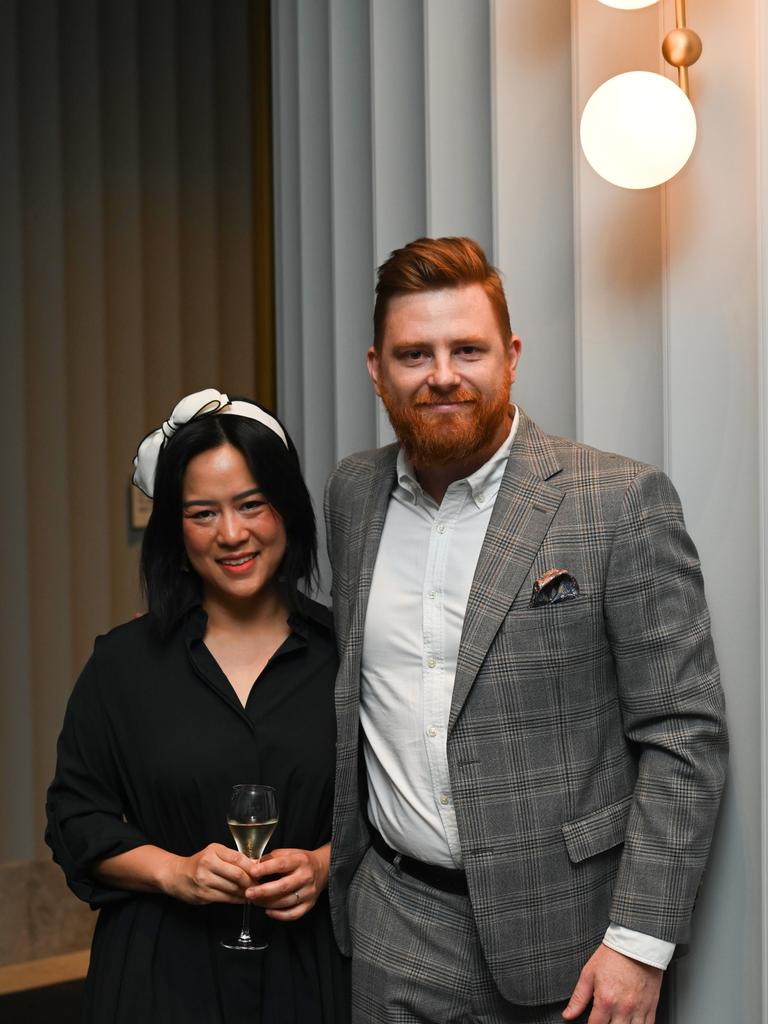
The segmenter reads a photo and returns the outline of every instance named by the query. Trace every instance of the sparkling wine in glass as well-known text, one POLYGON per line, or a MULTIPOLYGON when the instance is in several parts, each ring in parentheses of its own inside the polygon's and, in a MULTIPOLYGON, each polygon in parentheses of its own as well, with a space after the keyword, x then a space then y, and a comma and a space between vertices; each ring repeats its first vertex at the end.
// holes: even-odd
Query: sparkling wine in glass
MULTIPOLYGON (((227 818, 228 826, 239 851, 247 857, 258 862, 278 822, 277 790, 269 786, 253 784, 241 784, 233 787, 227 818)), ((250 951, 267 949, 267 942, 252 939, 250 932, 250 902, 246 901, 244 905, 241 932, 238 938, 232 942, 222 941, 221 945, 228 949, 250 951)))

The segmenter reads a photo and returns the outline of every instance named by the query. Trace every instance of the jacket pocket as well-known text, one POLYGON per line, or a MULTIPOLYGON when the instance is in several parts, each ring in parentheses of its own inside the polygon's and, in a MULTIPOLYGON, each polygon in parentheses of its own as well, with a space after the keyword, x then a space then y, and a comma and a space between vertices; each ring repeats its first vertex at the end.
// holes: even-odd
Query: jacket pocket
POLYGON ((626 829, 626 824, 633 798, 631 794, 620 800, 592 812, 578 819, 563 823, 561 827, 570 860, 574 863, 578 863, 607 850, 623 842, 626 829))
POLYGON ((594 616, 591 602, 585 597, 581 595, 575 598, 553 604, 531 607, 526 603, 513 605, 504 624, 504 629, 511 634, 542 631, 549 635, 563 631, 579 630, 588 632, 590 619, 594 616))

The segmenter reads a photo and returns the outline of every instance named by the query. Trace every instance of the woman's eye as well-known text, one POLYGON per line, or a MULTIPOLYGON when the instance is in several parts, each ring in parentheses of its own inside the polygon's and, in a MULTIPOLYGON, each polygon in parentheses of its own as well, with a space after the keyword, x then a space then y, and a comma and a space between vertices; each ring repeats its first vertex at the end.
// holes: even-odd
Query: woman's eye
POLYGON ((191 513, 190 518, 198 521, 202 521, 207 520, 213 517, 215 513, 209 509, 203 509, 191 513))
POLYGON ((245 502, 241 507, 241 510, 246 512, 258 510, 264 506, 266 502, 262 500, 253 500, 245 502))

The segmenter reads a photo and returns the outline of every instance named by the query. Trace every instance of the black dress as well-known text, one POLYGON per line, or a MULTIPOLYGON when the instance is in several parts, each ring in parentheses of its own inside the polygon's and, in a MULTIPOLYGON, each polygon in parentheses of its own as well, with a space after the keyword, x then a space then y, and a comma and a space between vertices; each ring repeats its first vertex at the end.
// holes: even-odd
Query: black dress
POLYGON ((49 791, 47 840, 73 891, 99 911, 86 987, 84 1020, 96 1024, 170 1024, 179 1020, 189 1024, 340 1024, 349 1019, 348 968, 333 939, 326 893, 298 922, 274 922, 254 906, 251 930, 269 939, 265 952, 233 952, 220 947, 221 937, 238 937, 242 907, 219 904, 192 906, 165 896, 114 889, 90 876, 93 863, 148 843, 184 856, 194 854, 212 841, 234 846, 225 819, 232 785, 251 781, 275 786, 279 797, 279 824, 267 849, 286 847, 314 849, 330 840, 335 741, 333 689, 337 660, 328 612, 312 601, 303 616, 290 618, 291 633, 254 683, 245 709, 203 642, 207 616, 199 606, 190 610, 168 641, 159 641, 147 616, 101 636, 70 698, 59 743, 57 772, 49 791))

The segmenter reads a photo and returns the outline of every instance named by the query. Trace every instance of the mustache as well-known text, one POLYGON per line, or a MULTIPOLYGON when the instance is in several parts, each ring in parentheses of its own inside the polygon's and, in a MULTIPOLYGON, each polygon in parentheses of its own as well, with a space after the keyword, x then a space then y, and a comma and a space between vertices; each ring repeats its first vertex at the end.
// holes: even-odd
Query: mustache
POLYGON ((447 395, 428 391, 421 397, 417 397, 414 403, 415 406, 461 404, 469 402, 476 402, 478 398, 477 393, 465 388, 460 388, 447 395))

